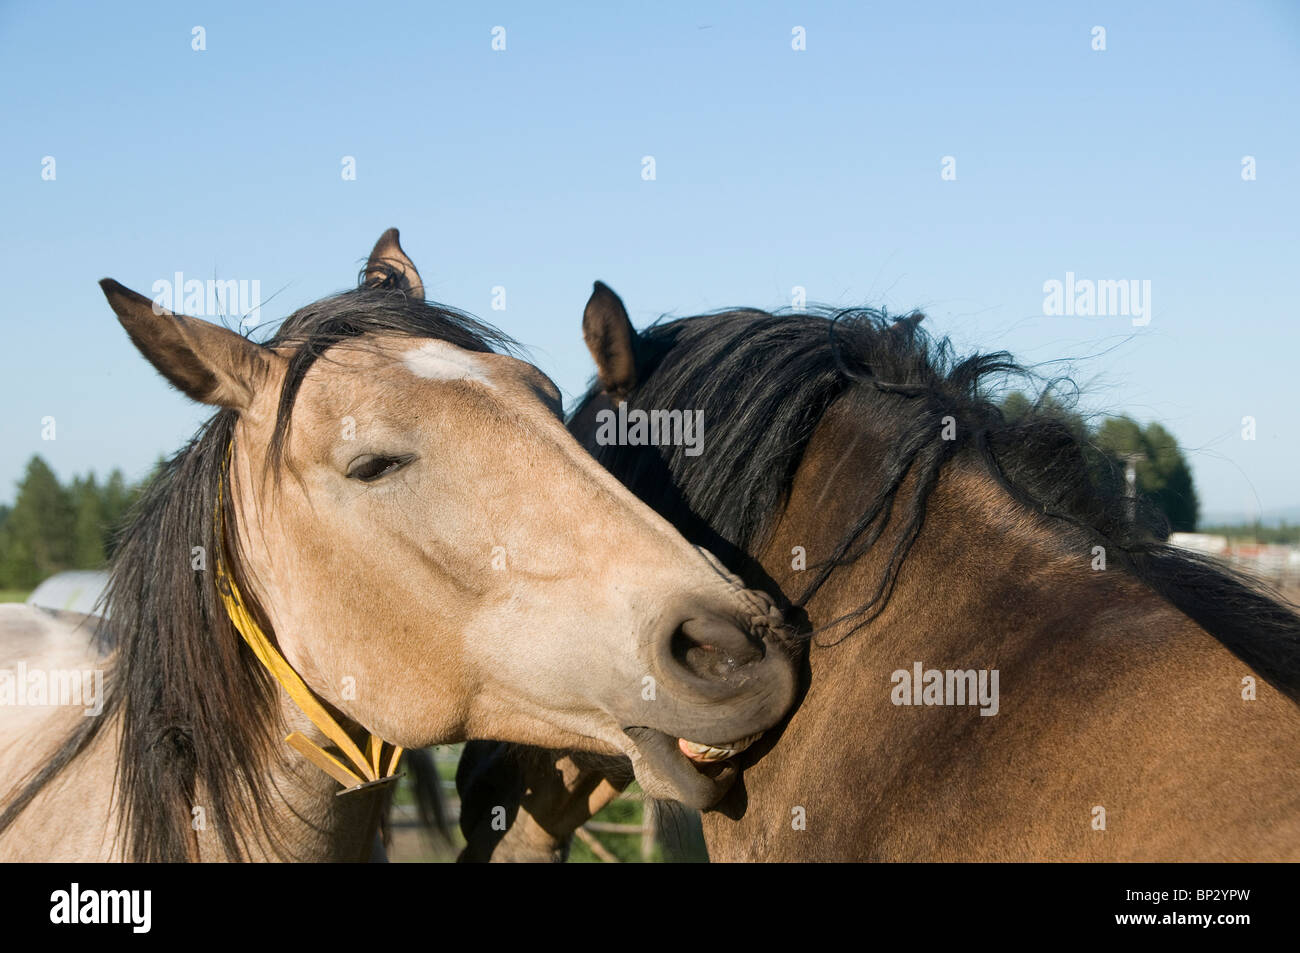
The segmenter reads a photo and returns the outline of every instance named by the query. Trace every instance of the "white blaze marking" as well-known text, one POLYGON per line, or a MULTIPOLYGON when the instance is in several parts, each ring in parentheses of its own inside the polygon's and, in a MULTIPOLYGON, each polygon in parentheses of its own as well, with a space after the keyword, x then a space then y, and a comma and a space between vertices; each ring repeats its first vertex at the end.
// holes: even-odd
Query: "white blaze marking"
POLYGON ((475 381, 493 387, 492 383, 482 362, 473 354, 444 341, 431 340, 407 351, 403 359, 406 366, 412 373, 422 378, 448 381, 459 380, 475 381))

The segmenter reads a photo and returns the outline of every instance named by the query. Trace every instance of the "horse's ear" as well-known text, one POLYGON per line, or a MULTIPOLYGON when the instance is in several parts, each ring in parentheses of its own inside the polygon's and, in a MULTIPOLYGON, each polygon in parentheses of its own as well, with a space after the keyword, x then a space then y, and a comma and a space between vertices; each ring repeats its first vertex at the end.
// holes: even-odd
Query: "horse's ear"
POLYGON ((136 347, 164 377, 189 397, 200 402, 243 411, 251 408, 256 394, 267 380, 275 364, 284 360, 280 356, 228 329, 206 321, 174 314, 112 279, 102 279, 100 285, 110 305, 136 347))
POLYGON ((919 311, 912 311, 914 312, 900 318, 896 318, 890 328, 891 331, 902 333, 910 333, 914 332, 921 322, 927 318, 925 314, 919 311))
POLYGON ((637 384, 636 354, 637 336, 621 299, 604 283, 597 280, 584 312, 583 333, 586 344, 597 366, 598 378, 603 389, 612 399, 624 399, 637 384))
POLYGON ((362 280, 362 287, 371 289, 390 288, 400 289, 410 297, 424 299, 424 288, 416 267, 401 249, 398 229, 390 228, 384 232, 376 243, 368 260, 362 280))

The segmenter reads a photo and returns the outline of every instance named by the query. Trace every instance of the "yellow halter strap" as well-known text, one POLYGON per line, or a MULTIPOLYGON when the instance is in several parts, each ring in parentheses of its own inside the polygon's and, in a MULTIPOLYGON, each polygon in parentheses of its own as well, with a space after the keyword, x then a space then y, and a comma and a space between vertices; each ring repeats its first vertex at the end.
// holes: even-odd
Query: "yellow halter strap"
POLYGON ((381 758, 386 742, 372 732, 368 737, 366 755, 318 700, 296 672, 273 645, 247 609, 238 587, 226 570, 223 559, 226 537, 223 500, 225 477, 231 458, 233 441, 227 447, 219 480, 216 519, 218 531, 218 551, 216 557, 217 587, 231 622, 258 659, 286 691, 297 706, 338 748, 355 765, 356 771, 297 731, 284 738, 288 744, 343 786, 340 795, 391 782, 398 777, 396 771, 404 748, 392 745, 386 768, 381 775, 381 758))

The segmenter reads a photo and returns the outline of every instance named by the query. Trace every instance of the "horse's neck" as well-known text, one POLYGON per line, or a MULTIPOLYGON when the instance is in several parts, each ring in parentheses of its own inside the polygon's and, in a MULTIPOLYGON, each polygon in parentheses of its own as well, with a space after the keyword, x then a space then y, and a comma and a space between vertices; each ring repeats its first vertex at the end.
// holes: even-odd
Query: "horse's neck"
MULTIPOLYGON (((278 740, 289 730, 298 730, 319 743, 325 741, 282 691, 278 691, 277 738, 263 768, 269 803, 262 805, 269 830, 244 831, 240 839, 250 860, 288 858, 311 861, 353 861, 373 858, 383 796, 374 792, 335 797, 339 784, 278 740)), ((0 840, 0 859, 90 861, 129 859, 132 852, 119 823, 123 804, 119 763, 121 709, 109 709, 95 738, 37 793, 0 840)), ((95 654, 90 644, 92 627, 82 618, 20 606, 0 606, 0 668, 12 671, 21 663, 34 672, 104 671, 111 660, 95 654)), ((29 776, 54 756, 67 738, 93 712, 94 698, 88 697, 73 707, 21 704, 0 706, 0 775, 15 780, 29 776)), ((172 805, 190 815, 194 837, 191 859, 229 860, 220 835, 219 821, 205 805, 201 782, 193 805, 172 805)))
MULTIPOLYGON (((862 605, 875 590, 904 524, 911 483, 901 487, 889 528, 861 558, 838 567, 804 606, 817 633, 808 655, 809 690, 772 749, 744 772, 745 802, 729 797, 723 808, 737 823, 705 816, 710 855, 718 859, 920 859, 1236 860, 1292 857, 1300 830, 1294 804, 1300 769, 1275 753, 1300 745, 1300 709, 1259 678, 1223 644, 1112 559, 1108 567, 1091 545, 1022 507, 976 465, 955 460, 944 471, 926 505, 925 519, 883 610, 856 630, 827 624, 862 605), (1000 675, 995 710, 956 693, 962 673, 1000 675), (787 831, 766 820, 793 805, 806 809, 807 827, 787 831), (1097 809, 1122 812, 1127 824, 1099 836, 1092 825, 1097 809), (1251 799, 1240 797, 1240 778, 1252 778, 1251 799), (1171 822, 1191 815, 1206 819, 1196 826, 1171 822), (932 672, 943 678, 931 696, 932 672)), ((886 449, 843 428, 815 434, 761 562, 784 593, 800 594, 813 570, 792 567, 792 549, 804 547, 808 568, 829 555, 872 497, 872 481, 886 449)))
MULTIPOLYGON (((384 794, 374 791, 338 797, 339 784, 277 739, 270 754, 270 762, 264 769, 269 775, 270 804, 265 807, 269 831, 248 832, 245 851, 249 860, 288 859, 311 862, 338 862, 374 860, 384 794)), ((282 692, 278 692, 284 734, 297 730, 320 745, 330 744, 282 692)), ((217 830, 199 830, 197 844, 201 860, 228 860, 217 830)))
MULTIPOLYGON (((1107 593, 1151 610, 1176 611, 1123 570, 1096 571, 1094 551, 1066 538, 1052 523, 1028 511, 988 474, 974 464, 957 459, 946 465, 924 505, 924 517, 915 541, 903 539, 917 474, 909 475, 895 493, 890 519, 879 538, 858 558, 836 567, 806 605, 811 623, 822 627, 864 606, 887 575, 898 545, 906 551, 895 583, 872 610, 831 627, 815 640, 817 644, 859 639, 961 654, 979 644, 992 631, 1007 633, 1006 599, 1041 621, 1062 605, 1061 589, 1090 590, 1094 598, 1107 593)), ((765 570, 788 597, 801 597, 822 561, 828 559, 872 501, 882 478, 880 462, 888 456, 890 437, 864 428, 852 403, 833 406, 812 439, 794 479, 785 507, 760 557, 765 570)), ((1028 637, 1031 627, 1018 628, 1028 637)))

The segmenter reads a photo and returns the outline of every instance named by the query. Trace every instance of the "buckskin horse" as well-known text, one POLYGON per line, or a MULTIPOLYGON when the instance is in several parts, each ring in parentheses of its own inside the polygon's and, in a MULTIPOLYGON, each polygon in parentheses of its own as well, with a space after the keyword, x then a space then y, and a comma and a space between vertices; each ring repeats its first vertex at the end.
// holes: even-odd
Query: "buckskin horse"
POLYGON ((173 314, 109 279, 100 284, 138 350, 183 394, 220 409, 151 484, 115 555, 106 598, 109 621, 91 624, 26 606, 0 606, 0 677, 28 673, 0 721, 0 774, 11 781, 0 814, 0 858, 52 860, 364 859, 372 855, 381 806, 403 748, 483 736, 628 755, 648 789, 704 806, 716 797, 716 782, 696 771, 677 748, 680 737, 717 745, 771 726, 793 700, 796 673, 777 640, 781 619, 765 596, 750 592, 596 464, 563 428, 555 385, 530 364, 492 349, 506 339, 460 312, 425 302, 422 281, 391 229, 378 240, 357 288, 300 309, 263 346, 210 322, 173 314), (103 704, 61 706, 48 687, 89 671, 106 682, 103 704), (27 693, 32 674, 46 687, 27 693))
MULTIPOLYGON (((1005 353, 957 359, 948 344, 926 335, 915 314, 894 323, 876 312, 776 314, 744 310, 673 320, 636 334, 617 295, 598 282, 583 319, 599 380, 575 412, 569 427, 618 478, 752 585, 772 592, 803 629, 802 698, 790 717, 737 758, 742 777, 702 822, 714 860, 1263 860, 1300 858, 1300 618, 1278 599, 1216 563, 1164 544, 1154 514, 1137 511, 1067 423, 1045 404, 1011 420, 988 397, 987 382, 1022 371, 1005 353), (703 411, 704 453, 691 457, 679 447, 613 445, 597 441, 601 413, 622 401, 643 410, 703 411), (996 705, 950 704, 953 672, 998 674, 996 705)), ((467 746, 459 771, 467 860, 562 860, 570 833, 629 781, 617 764, 478 741, 467 746), (504 807, 514 822, 503 832, 484 822, 491 803, 504 807)))

